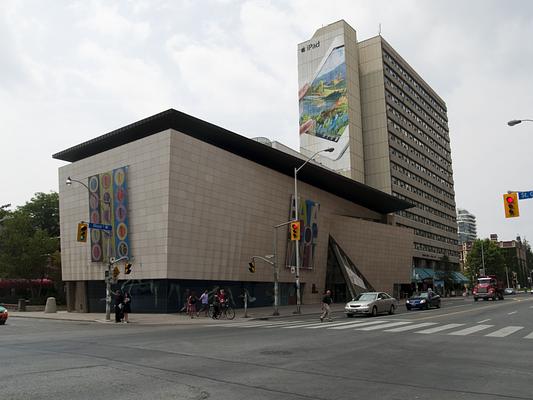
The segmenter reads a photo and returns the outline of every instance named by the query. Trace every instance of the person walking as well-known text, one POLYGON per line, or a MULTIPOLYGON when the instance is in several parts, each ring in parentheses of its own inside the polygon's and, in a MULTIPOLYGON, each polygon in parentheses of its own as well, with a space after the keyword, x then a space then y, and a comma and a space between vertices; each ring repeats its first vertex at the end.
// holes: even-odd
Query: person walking
POLYGON ((197 314, 198 317, 200 313, 201 312, 205 312, 205 317, 207 317, 208 316, 209 302, 208 290, 206 288, 200 297, 201 307, 197 314))
POLYGON ((331 317, 330 316, 330 310, 331 312, 330 306, 332 302, 331 291, 327 290, 322 300, 322 308, 323 312, 320 317, 320 321, 323 322, 326 317, 328 321, 332 321, 331 317))
POLYGON ((124 301, 124 297, 122 293, 118 288, 115 292, 114 300, 115 304, 115 322, 118 323, 122 321, 123 315, 124 301))
POLYGON ((124 305, 123 310, 123 322, 125 323, 129 323, 128 314, 131 313, 131 296, 129 292, 125 292, 123 296, 123 301, 124 305))
POLYGON ((192 318, 190 319, 194 318, 194 313, 195 315, 197 311, 196 309, 197 297, 194 291, 193 290, 187 300, 187 314, 192 318))

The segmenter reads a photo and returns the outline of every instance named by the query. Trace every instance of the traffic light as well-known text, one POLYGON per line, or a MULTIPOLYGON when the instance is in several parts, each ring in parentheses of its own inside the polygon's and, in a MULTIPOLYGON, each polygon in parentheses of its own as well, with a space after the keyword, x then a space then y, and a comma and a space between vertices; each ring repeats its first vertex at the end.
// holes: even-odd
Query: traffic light
POLYGON ((505 217, 508 218, 519 217, 519 210, 517 193, 513 192, 513 193, 504 194, 503 197, 504 201, 505 217))
POLYGON ((253 259, 249 264, 249 272, 251 273, 255 273, 256 271, 256 267, 253 259))
POLYGON ((113 279, 116 280, 120 273, 120 269, 116 266, 115 266, 112 272, 113 279))
POLYGON ((290 223, 290 239, 293 241, 300 240, 300 221, 295 221, 290 223))
POLYGON ((125 273, 126 275, 131 273, 132 265, 131 263, 126 263, 125 266, 125 273))
POLYGON ((83 223, 78 223, 77 236, 77 241, 80 242, 86 242, 87 240, 88 225, 87 224, 82 222, 83 223))

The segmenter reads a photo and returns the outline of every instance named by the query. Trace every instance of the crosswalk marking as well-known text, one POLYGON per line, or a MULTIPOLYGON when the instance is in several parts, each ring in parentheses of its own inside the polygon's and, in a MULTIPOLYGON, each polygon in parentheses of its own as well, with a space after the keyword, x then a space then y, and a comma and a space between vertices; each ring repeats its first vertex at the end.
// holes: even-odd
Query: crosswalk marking
POLYGON ((362 323, 364 321, 359 321, 340 322, 328 323, 324 323, 318 324, 315 326, 310 326, 304 328, 306 329, 313 329, 324 328, 328 328, 336 326, 355 325, 362 323))
POLYGON ((449 333, 447 334, 450 335, 461 336, 465 336, 470 334, 493 327, 495 325, 475 325, 475 326, 457 331, 449 333))
POLYGON ((402 332, 415 329, 421 328, 423 327, 435 325, 437 323, 429 322, 425 322, 427 323, 422 323, 405 326, 401 326, 396 328, 385 330, 385 332, 402 332))
POLYGON ((362 326, 367 326, 381 324, 383 324, 387 321, 379 320, 375 320, 377 321, 363 322, 364 323, 355 322, 352 324, 343 326, 333 327, 329 329, 334 330, 341 330, 353 328, 355 326, 361 327, 362 326))
POLYGON ((457 323, 450 323, 452 324, 448 324, 420 331, 415 332, 417 333, 424 334, 432 334, 434 333, 459 327, 464 325, 465 324, 457 323))
POLYGON ((314 322, 312 323, 308 323, 300 324, 292 326, 286 326, 280 328, 289 329, 300 328, 310 326, 321 325, 325 324, 321 322, 314 322))
POLYGON ((524 328, 525 327, 519 326, 508 326, 503 328, 486 335, 484 336, 491 337, 505 337, 514 333, 524 328))
MULTIPOLYGON (((211 327, 228 327, 245 329, 252 328, 266 328, 295 329, 299 328, 308 329, 341 330, 351 329, 358 331, 380 331, 391 333, 398 333, 412 331, 417 334, 431 334, 446 331, 451 331, 446 335, 461 336, 465 336, 489 329, 494 327, 494 325, 488 325, 478 324, 459 330, 453 330, 466 325, 461 323, 453 323, 437 326, 437 322, 418 322, 411 320, 382 320, 376 319, 369 321, 366 319, 358 319, 360 320, 329 322, 313 322, 301 320, 297 321, 256 321, 212 323, 204 326, 211 327)), ((507 326, 483 335, 485 337, 504 338, 524 329, 524 326, 507 326)), ((533 331, 522 338, 526 339, 533 339, 533 331)))
POLYGON ((402 321, 398 321, 400 322, 391 322, 376 326, 372 326, 362 327, 364 328, 357 327, 355 330, 369 331, 381 329, 391 327, 409 324, 412 322, 402 321))

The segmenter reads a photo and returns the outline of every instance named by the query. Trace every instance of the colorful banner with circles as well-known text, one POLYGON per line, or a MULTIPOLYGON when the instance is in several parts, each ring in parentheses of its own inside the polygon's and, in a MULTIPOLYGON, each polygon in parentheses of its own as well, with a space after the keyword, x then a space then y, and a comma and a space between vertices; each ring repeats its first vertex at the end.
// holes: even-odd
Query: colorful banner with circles
POLYGON ((103 224, 112 226, 112 231, 108 231, 93 229, 90 230, 91 253, 91 261, 96 262, 107 262, 111 256, 118 258, 130 255, 128 217, 127 166, 119 168, 97 175, 90 176, 88 179, 89 197, 89 217, 91 223, 103 224))

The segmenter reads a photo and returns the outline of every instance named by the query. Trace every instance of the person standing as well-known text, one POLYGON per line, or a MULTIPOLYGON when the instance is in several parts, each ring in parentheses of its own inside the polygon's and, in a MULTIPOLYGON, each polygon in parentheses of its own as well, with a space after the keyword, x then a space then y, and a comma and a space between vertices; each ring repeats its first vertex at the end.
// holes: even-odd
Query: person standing
POLYGON ((320 321, 323 322, 323 321, 326 317, 328 321, 332 321, 332 320, 330 316, 330 310, 331 312, 330 306, 332 302, 331 291, 327 290, 322 300, 322 308, 323 312, 320 317, 320 321))
POLYGON ((115 303, 115 322, 117 323, 121 322, 123 317, 124 297, 120 290, 118 288, 115 293, 114 299, 115 303))
POLYGON ((205 312, 205 316, 206 318, 208 314, 209 304, 209 300, 208 291, 206 288, 200 297, 201 307, 202 308, 198 311, 197 315, 198 317, 201 311, 205 312))
POLYGON ((129 292, 125 292, 123 296, 123 301, 124 305, 123 310, 123 322, 125 323, 129 323, 128 316, 129 313, 131 313, 131 296, 129 292))

